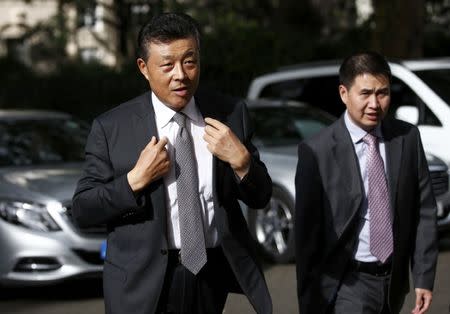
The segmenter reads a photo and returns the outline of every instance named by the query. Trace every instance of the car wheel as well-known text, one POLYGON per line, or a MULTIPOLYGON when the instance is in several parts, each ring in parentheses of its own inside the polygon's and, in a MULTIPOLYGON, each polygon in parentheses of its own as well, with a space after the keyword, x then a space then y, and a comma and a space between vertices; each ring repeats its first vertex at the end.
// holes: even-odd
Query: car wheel
POLYGON ((294 201, 285 191, 277 187, 273 187, 272 196, 269 203, 264 209, 258 210, 254 210, 250 209, 248 215, 249 228, 256 242, 258 249, 263 256, 270 261, 278 263, 286 263, 292 261, 294 257, 294 201))

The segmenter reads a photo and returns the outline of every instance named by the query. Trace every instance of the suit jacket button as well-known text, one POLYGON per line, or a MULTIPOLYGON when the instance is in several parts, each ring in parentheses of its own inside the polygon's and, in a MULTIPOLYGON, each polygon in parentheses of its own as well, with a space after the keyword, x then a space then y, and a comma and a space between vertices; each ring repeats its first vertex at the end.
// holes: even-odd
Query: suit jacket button
POLYGON ((168 251, 165 249, 161 249, 161 251, 160 251, 162 255, 167 255, 168 251))

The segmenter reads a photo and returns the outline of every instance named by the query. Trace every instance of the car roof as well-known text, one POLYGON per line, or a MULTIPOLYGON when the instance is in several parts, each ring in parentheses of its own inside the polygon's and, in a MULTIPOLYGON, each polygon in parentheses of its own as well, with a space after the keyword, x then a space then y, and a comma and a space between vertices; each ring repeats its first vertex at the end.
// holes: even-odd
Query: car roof
POLYGON ((424 59, 408 60, 402 61, 401 64, 402 64, 408 68, 413 71, 423 70, 434 69, 446 68, 450 68, 450 57, 445 57, 443 58, 424 59))
POLYGON ((263 98, 260 98, 256 99, 250 99, 246 100, 246 101, 248 108, 263 107, 291 107, 312 108, 307 103, 301 102, 293 100, 285 99, 273 99, 263 98))
MULTIPOLYGON (((450 57, 442 57, 438 58, 434 58, 412 59, 388 59, 389 64, 400 64, 404 66, 413 71, 419 70, 434 69, 445 67, 450 67, 450 57)), ((314 68, 323 67, 331 67, 338 66, 342 63, 342 59, 332 59, 334 60, 329 60, 309 62, 290 65, 282 66, 277 68, 276 72, 314 68)))
POLYGON ((247 105, 250 110, 254 109, 265 108, 287 108, 285 107, 294 108, 300 108, 307 112, 314 112, 319 114, 327 118, 331 121, 335 121, 335 117, 323 110, 312 106, 304 102, 296 101, 297 100, 281 99, 257 98, 259 99, 247 99, 247 105))
MULTIPOLYGON (((290 80, 294 80, 300 78, 310 77, 337 76, 341 62, 341 60, 325 60, 327 61, 322 61, 296 64, 287 66, 280 67, 275 71, 260 75, 254 78, 250 84, 247 93, 247 98, 252 99, 259 98, 263 88, 270 84, 290 80)), ((450 69, 450 57, 440 57, 442 58, 412 59, 405 60, 399 59, 390 59, 388 60, 391 67, 395 65, 413 71, 444 69, 450 69)))
POLYGON ((300 63, 289 65, 281 66, 277 68, 277 72, 285 71, 303 69, 331 66, 338 66, 341 64, 342 60, 336 59, 334 60, 315 61, 311 62, 300 63))
POLYGON ((39 110, 29 109, 25 110, 11 109, 0 109, 0 119, 46 119, 50 118, 57 119, 62 119, 71 117, 69 114, 61 112, 45 110, 39 110))

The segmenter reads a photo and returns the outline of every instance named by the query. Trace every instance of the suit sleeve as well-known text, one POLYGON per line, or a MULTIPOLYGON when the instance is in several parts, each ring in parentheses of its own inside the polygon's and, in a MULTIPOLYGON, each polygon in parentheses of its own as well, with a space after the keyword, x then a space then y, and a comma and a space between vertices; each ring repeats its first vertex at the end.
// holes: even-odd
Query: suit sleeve
POLYGON ((251 125, 247 108, 244 102, 242 102, 242 124, 244 136, 243 142, 250 154, 251 155, 250 166, 249 170, 245 177, 238 183, 238 196, 245 204, 251 208, 263 208, 269 202, 272 192, 272 181, 263 162, 260 160, 258 151, 251 141, 253 134, 253 129, 251 125))
POLYGON ((431 182, 426 159, 418 131, 416 130, 418 153, 418 187, 419 191, 417 229, 414 249, 411 261, 412 274, 415 288, 420 288, 432 290, 433 288, 438 253, 437 230, 437 223, 436 212, 437 214, 436 202, 433 194, 431 182))
POLYGON ((99 120, 94 120, 90 133, 88 137, 85 152, 85 161, 83 174, 78 183, 73 199, 73 215, 75 219, 80 226, 94 225, 104 223, 121 216, 140 207, 129 185, 126 173, 118 177, 114 177, 114 174, 108 151, 108 141, 104 129, 99 120))
POLYGON ((319 169, 316 157, 314 153, 306 143, 300 143, 298 150, 298 161, 295 178, 296 197, 295 210, 295 247, 297 279, 297 292, 300 309, 309 313, 314 304, 308 304, 318 297, 319 290, 314 289, 314 284, 317 283, 317 265, 321 262, 320 252, 323 221, 323 214, 322 203, 323 191, 319 169))

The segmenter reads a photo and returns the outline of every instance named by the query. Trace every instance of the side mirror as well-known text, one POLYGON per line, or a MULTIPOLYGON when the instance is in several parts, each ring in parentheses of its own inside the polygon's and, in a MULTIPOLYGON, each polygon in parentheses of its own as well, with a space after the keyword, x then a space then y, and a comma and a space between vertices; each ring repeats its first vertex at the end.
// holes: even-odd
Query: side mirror
POLYGON ((402 106, 398 107, 395 113, 395 118, 401 120, 408 122, 412 124, 417 125, 419 121, 419 111, 416 107, 410 106, 402 106))

